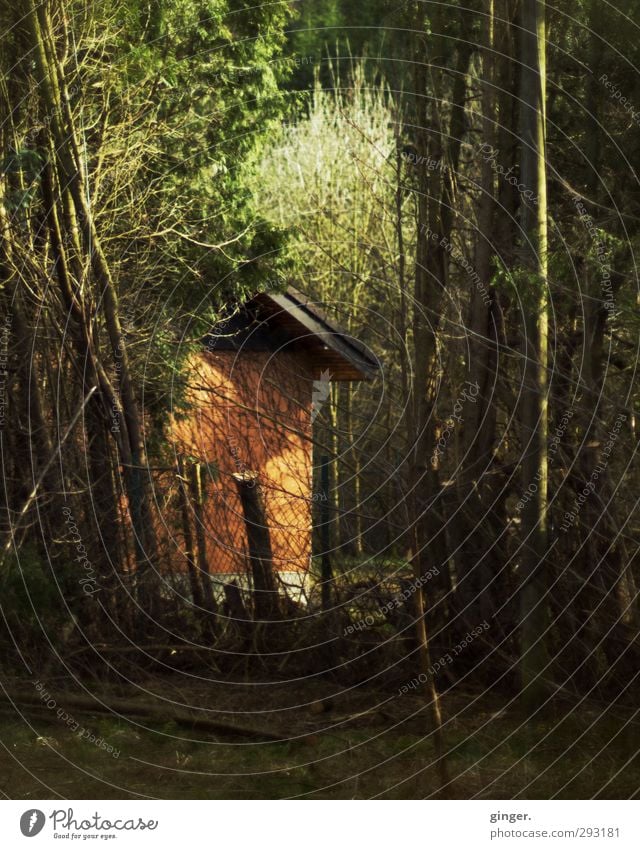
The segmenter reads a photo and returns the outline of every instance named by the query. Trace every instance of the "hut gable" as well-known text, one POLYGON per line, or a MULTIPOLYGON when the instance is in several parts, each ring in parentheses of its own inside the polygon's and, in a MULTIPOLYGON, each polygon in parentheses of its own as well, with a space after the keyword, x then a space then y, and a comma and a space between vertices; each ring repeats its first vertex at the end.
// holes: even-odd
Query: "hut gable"
POLYGON ((291 285, 284 293, 263 292, 256 295, 234 314, 213 328, 206 341, 209 350, 249 350, 276 351, 286 349, 307 354, 316 380, 327 370, 334 381, 356 381, 373 379, 380 367, 377 359, 364 345, 331 321, 317 305, 291 285))
MULTIPOLYGON (((247 574, 247 534, 236 482, 237 475, 254 477, 261 490, 271 541, 274 568, 285 581, 305 574, 310 563, 312 535, 312 423, 319 405, 318 382, 371 379, 379 366, 374 356, 360 343, 334 325, 298 291, 291 288, 284 294, 260 293, 215 326, 205 338, 203 351, 192 362, 189 389, 192 414, 173 425, 177 453, 194 458, 217 472, 208 479, 204 519, 208 563, 211 574, 237 578, 247 574)), ((175 558, 184 560, 184 553, 178 551, 175 558)))

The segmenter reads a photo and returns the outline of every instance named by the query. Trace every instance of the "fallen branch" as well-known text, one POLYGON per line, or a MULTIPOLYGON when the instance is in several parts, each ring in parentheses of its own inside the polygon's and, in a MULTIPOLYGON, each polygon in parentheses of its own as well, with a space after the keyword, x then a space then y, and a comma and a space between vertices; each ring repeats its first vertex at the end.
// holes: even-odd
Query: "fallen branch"
POLYGON ((66 659, 79 655, 91 652, 99 655, 106 654, 115 654, 138 653, 148 655, 161 652, 165 653, 176 654, 183 652, 190 652, 211 653, 220 651, 215 646, 213 647, 189 644, 182 645, 178 644, 159 644, 124 645, 120 646, 95 644, 83 646, 65 654, 66 659))
MULTIPOLYGON (((143 716, 161 723, 172 721, 181 726, 229 735, 258 738, 269 742, 286 742, 286 738, 265 730, 195 715, 185 711, 173 710, 165 705, 161 707, 145 702, 111 698, 108 704, 99 701, 97 696, 83 696, 64 694, 50 697, 56 702, 55 706, 63 709, 70 713, 104 714, 126 720, 128 716, 143 716)), ((5 691, 0 694, 0 701, 8 702, 15 707, 38 707, 50 710, 39 695, 28 693, 10 693, 5 691)))

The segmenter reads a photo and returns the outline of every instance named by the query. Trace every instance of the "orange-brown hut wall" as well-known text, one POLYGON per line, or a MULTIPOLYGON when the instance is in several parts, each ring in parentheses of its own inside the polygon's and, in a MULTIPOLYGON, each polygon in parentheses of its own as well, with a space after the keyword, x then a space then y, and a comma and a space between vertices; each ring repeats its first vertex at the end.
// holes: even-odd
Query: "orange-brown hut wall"
MULTIPOLYGON (((241 506, 233 474, 256 472, 263 496, 270 533, 275 568, 281 572, 296 572, 308 569, 311 552, 312 498, 312 464, 311 415, 313 372, 305 356, 293 353, 276 353, 211 351, 195 357, 190 370, 188 396, 193 405, 190 417, 175 422, 173 432, 176 451, 216 467, 217 473, 205 471, 206 493, 204 510, 208 564, 211 574, 247 574, 247 538, 241 506)), ((183 572, 187 564, 177 545, 173 567, 183 572)))

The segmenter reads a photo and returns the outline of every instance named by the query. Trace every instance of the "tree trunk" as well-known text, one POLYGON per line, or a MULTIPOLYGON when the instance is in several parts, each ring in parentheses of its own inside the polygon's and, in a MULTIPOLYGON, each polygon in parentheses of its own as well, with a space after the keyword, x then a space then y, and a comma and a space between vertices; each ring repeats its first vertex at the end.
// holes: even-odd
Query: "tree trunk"
POLYGON ((526 278, 524 297, 524 382, 521 415, 522 439, 522 488, 529 496, 522 511, 521 565, 522 571, 520 653, 521 686, 524 703, 530 709, 540 706, 549 690, 544 672, 547 664, 546 633, 548 627, 546 566, 548 550, 547 513, 548 509, 547 424, 548 381, 547 374, 548 352, 547 208, 545 130, 546 61, 545 56, 545 4, 540 0, 523 0, 521 11, 521 159, 520 180, 532 193, 537 202, 521 196, 524 267, 526 278))
MULTIPOLYGON (((497 605, 492 602, 497 589, 495 580, 502 564, 496 563, 494 529, 490 520, 495 493, 486 483, 485 471, 491 465, 495 436, 496 412, 496 386, 500 319, 495 290, 491 286, 493 272, 495 203, 493 170, 491 160, 483 156, 474 267, 479 281, 472 286, 469 326, 468 391, 463 393, 462 416, 464 429, 462 449, 463 461, 458 476, 458 495, 461 506, 452 524, 450 549, 458 549, 455 556, 456 578, 454 633, 455 641, 492 615, 497 605)), ((484 0, 485 14, 483 21, 482 82, 482 142, 492 148, 495 144, 496 114, 494 92, 494 0, 484 0)))
POLYGON ((138 574, 138 587, 141 607, 151 616, 156 595, 153 575, 157 554, 155 530, 151 515, 149 486, 142 421, 136 398, 127 348, 120 323, 117 290, 92 216, 84 165, 70 103, 64 71, 56 51, 55 37, 48 8, 29 0, 27 16, 33 39, 35 57, 40 75, 40 87, 50 122, 56 166, 60 173, 58 181, 61 186, 68 187, 73 206, 67 206, 67 213, 77 218, 84 249, 99 290, 95 301, 101 308, 120 389, 119 405, 122 409, 125 431, 120 444, 128 446, 122 459, 133 532, 138 574))
POLYGON ((183 458, 179 457, 177 462, 178 488, 181 511, 184 544, 185 548, 184 556, 186 560, 193 603, 199 608, 203 609, 204 601, 201 586, 197 572, 194 537, 191 525, 191 513, 189 501, 187 472, 183 458))
POLYGON ((217 612, 217 605, 213 591, 206 548, 206 534, 204 510, 204 489, 202 479, 203 471, 201 463, 192 463, 189 468, 190 488, 194 514, 195 528, 197 567, 198 566, 205 608, 214 616, 217 612))

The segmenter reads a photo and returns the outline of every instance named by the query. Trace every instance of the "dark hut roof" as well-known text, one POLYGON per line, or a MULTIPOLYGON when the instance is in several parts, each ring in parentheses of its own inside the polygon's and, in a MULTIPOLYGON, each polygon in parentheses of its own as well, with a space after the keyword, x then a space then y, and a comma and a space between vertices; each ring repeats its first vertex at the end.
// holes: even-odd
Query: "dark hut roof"
POLYGON ((264 351, 295 350, 307 353, 315 370, 319 373, 329 371, 332 380, 368 380, 374 377, 380 365, 374 354, 362 343, 330 321, 314 302, 293 287, 288 287, 285 292, 262 292, 257 294, 225 320, 214 326, 205 341, 209 351, 264 351))

